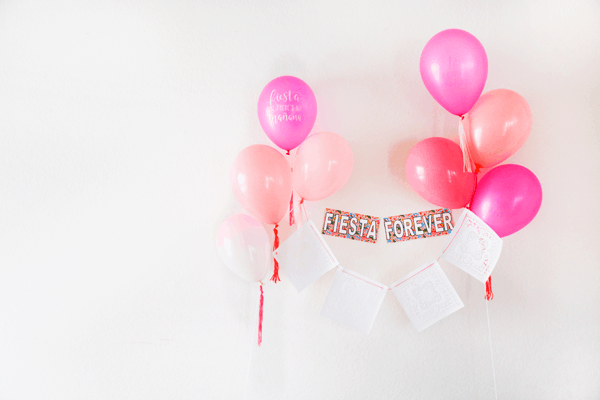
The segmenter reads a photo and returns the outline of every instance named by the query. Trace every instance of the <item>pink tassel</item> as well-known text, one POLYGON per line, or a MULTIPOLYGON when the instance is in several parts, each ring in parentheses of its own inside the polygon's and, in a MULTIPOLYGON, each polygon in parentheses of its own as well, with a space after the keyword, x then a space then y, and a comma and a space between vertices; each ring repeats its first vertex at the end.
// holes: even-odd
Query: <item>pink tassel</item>
POLYGON ((258 334, 258 345, 260 348, 262 341, 262 331, 263 315, 263 311, 264 297, 262 283, 261 281, 260 286, 260 300, 259 313, 258 334))
POLYGON ((290 212, 289 225, 292 226, 295 224, 294 210, 293 195, 293 190, 292 193, 290 201, 290 212))
MULTIPOLYGON (((274 270, 273 275, 270 280, 276 283, 280 280, 278 272, 279 272, 279 266, 277 261, 274 257, 274 270)), ((273 251, 275 251, 279 246, 279 240, 277 228, 278 228, 278 224, 275 224, 274 229, 274 240, 273 251)))

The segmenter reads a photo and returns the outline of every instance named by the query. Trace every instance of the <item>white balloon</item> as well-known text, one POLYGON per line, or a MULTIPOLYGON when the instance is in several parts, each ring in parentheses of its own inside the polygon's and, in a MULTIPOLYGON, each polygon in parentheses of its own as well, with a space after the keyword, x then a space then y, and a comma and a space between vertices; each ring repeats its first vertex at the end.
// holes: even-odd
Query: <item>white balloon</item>
POLYGON ((229 269, 243 279, 253 282, 261 281, 265 277, 270 263, 271 257, 270 241, 267 232, 259 221, 249 215, 241 214, 237 214, 232 216, 223 222, 218 229, 216 238, 218 253, 221 259, 229 269))

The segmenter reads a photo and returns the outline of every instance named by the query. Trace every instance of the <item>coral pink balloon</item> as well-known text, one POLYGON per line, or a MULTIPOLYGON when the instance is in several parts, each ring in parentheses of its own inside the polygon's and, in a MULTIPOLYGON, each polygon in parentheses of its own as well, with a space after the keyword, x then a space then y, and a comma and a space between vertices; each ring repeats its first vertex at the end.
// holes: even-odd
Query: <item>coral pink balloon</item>
POLYGON ((312 201, 320 200, 331 195, 340 189, 348 180, 352 172, 354 160, 352 150, 348 142, 339 135, 331 132, 323 132, 312 136, 305 140, 298 149, 293 161, 293 187, 301 198, 312 201))
POLYGON ((242 214, 236 214, 224 221, 220 226, 217 232, 216 241, 218 253, 221 259, 231 271, 247 281, 256 282, 264 279, 270 263, 271 257, 270 241, 266 231, 260 222, 254 218, 250 216, 242 214))
POLYGON ((258 105, 259 122, 267 135, 278 147, 288 151, 295 148, 303 142, 313 127, 316 119, 317 106, 315 97, 310 87, 301 79, 291 76, 281 76, 268 83, 260 94, 258 105))
POLYGON ((422 79, 427 89, 437 102, 451 113, 459 116, 468 112, 476 102, 482 92, 486 81, 488 70, 488 62, 486 53, 482 45, 476 37, 465 31, 457 29, 449 29, 438 33, 429 40, 422 52, 420 60, 420 71, 422 79))
POLYGON ((235 159, 231 172, 230 179, 234 194, 237 199, 246 210, 262 223, 269 224, 275 224, 280 222, 286 214, 292 191, 290 165, 281 153, 271 147, 264 145, 252 145, 242 150, 235 159))
POLYGON ((514 164, 506 164, 494 168, 485 175, 478 184, 470 209, 474 213, 485 222, 502 238, 518 231, 527 225, 536 215, 541 205, 542 199, 542 192, 541 185, 537 177, 528 169, 522 166, 514 164))
POLYGON ((515 153, 524 143, 528 137, 532 126, 532 115, 529 105, 523 97, 514 91, 503 89, 496 89, 482 95, 465 117, 463 125, 471 157, 478 168, 492 167, 502 162, 515 153))
POLYGON ((436 205, 454 209, 461 208, 468 204, 475 190, 476 175, 470 172, 463 172, 463 163, 462 152, 458 144, 446 138, 432 137, 418 142, 410 151, 406 161, 406 176, 411 187, 424 199, 436 205))

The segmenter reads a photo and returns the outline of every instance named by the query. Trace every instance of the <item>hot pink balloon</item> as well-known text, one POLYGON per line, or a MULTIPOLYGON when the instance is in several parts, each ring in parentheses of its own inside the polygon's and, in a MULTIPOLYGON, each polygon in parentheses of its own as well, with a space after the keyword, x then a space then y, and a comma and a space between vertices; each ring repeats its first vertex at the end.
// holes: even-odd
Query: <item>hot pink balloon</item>
POLYGON ((532 127, 532 115, 530 107, 524 98, 514 91, 505 89, 496 89, 482 95, 465 117, 463 124, 471 158, 478 168, 492 167, 504 161, 516 152, 524 143, 528 137, 532 127))
POLYGON ((427 89, 437 102, 451 113, 459 116, 468 112, 473 106, 482 92, 486 81, 488 70, 488 61, 484 48, 477 38, 468 32, 457 29, 449 29, 438 33, 429 40, 422 52, 420 60, 420 71, 422 79, 427 89))
POLYGON ((478 184, 470 209, 474 213, 485 222, 502 238, 518 231, 527 225, 536 215, 541 205, 542 199, 542 190, 538 178, 528 169, 522 166, 514 164, 506 164, 494 168, 485 175, 478 184))
POLYGON ((281 76, 268 83, 260 94, 258 105, 259 122, 267 135, 278 147, 288 151, 294 149, 302 143, 313 128, 316 118, 317 108, 316 99, 310 87, 301 79, 291 76, 281 76))
POLYGON ((448 139, 439 137, 431 137, 418 142, 410 151, 406 161, 406 176, 411 187, 424 199, 436 205, 454 209, 461 208, 468 204, 475 190, 476 175, 470 172, 463 172, 463 163, 462 152, 458 144, 448 139))
POLYGON ((271 258, 271 254, 270 241, 266 231, 260 222, 254 218, 250 216, 242 214, 236 214, 224 221, 220 226, 217 232, 216 241, 218 253, 221 259, 229 269, 243 279, 248 281, 255 282, 263 280, 267 272, 271 258))
POLYGON ((307 138, 298 149, 293 161, 293 169, 292 176, 294 189, 304 200, 316 201, 328 197, 340 189, 348 180, 352 172, 354 160, 352 150, 348 142, 339 135, 331 132, 322 132, 307 138))
POLYGON ((236 198, 246 210, 262 223, 275 225, 280 222, 286 214, 292 191, 290 166, 284 156, 273 148, 265 145, 252 145, 242 150, 236 158, 232 167, 230 178, 232 188, 236 198))

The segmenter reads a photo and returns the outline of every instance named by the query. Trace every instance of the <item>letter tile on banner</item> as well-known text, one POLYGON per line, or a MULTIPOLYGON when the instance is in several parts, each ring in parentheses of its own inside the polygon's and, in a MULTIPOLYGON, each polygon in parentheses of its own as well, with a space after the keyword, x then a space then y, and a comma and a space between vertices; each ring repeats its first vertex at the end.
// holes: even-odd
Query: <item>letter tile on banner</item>
POLYGON ((354 272, 338 267, 333 282, 321 311, 321 315, 331 319, 341 324, 360 331, 366 334, 369 334, 388 288, 384 285, 369 279, 354 272))
POLYGON ((473 213, 469 210, 465 209, 456 224, 457 228, 450 236, 448 240, 448 245, 445 247, 441 257, 474 277, 480 281, 485 283, 491 274, 499 258, 502 247, 502 240, 489 226, 473 213))
POLYGON ((441 268, 437 261, 433 261, 425 265, 409 274, 392 285, 391 289, 415 326, 418 332, 419 332, 465 306, 441 268))
POLYGON ((308 221, 272 253, 279 263, 279 267, 298 291, 299 292, 308 286, 324 274, 339 264, 336 258, 313 223, 308 221))

